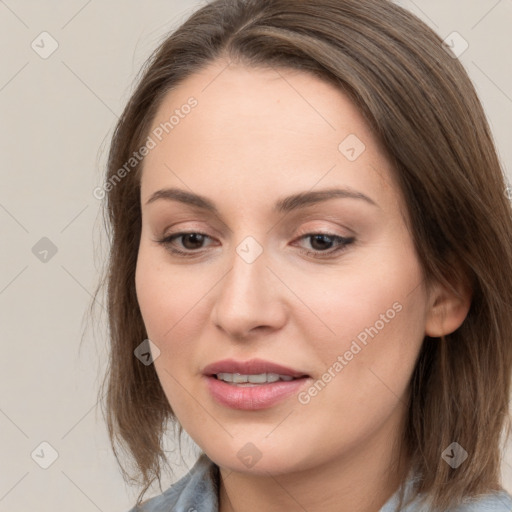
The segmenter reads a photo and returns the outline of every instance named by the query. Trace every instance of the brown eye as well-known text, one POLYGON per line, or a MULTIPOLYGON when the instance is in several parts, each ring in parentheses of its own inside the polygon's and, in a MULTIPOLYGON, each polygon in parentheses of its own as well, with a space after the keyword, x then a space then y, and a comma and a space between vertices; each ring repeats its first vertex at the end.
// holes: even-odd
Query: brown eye
POLYGON ((354 237, 347 238, 337 235, 325 233, 309 233, 300 237, 300 240, 309 239, 312 250, 303 249, 302 252, 307 255, 319 258, 332 256, 345 250, 349 245, 355 241, 354 237), (336 246, 332 249, 333 244, 336 246))
MULTIPOLYGON (((304 254, 318 258, 329 257, 339 253, 346 249, 355 239, 354 237, 348 238, 337 235, 325 233, 309 233, 300 237, 300 240, 309 239, 313 250, 301 249, 304 254)), ((164 246, 172 253, 181 256, 188 256, 192 257, 201 253, 199 250, 203 248, 203 243, 211 237, 203 233, 195 232, 183 232, 170 235, 156 242, 164 246), (179 247, 176 247, 176 240, 180 241, 179 247), (185 249, 184 251, 180 247, 185 249)))
POLYGON ((329 239, 335 238, 328 235, 322 234, 316 234, 314 235, 309 235, 309 236, 313 249, 321 251, 330 249, 329 245, 331 247, 333 243, 332 239, 330 242, 329 239))
POLYGON ((186 249, 190 250, 199 249, 205 239, 205 235, 198 233, 186 233, 184 234, 179 234, 178 237, 181 238, 182 244, 186 249))
POLYGON ((165 237, 161 240, 157 240, 158 243, 166 247, 171 253, 179 255, 189 256, 193 256, 196 251, 202 248, 202 245, 205 240, 210 238, 208 235, 196 232, 181 232, 165 237), (182 250, 176 246, 176 240, 180 240, 179 246, 187 250, 182 250))

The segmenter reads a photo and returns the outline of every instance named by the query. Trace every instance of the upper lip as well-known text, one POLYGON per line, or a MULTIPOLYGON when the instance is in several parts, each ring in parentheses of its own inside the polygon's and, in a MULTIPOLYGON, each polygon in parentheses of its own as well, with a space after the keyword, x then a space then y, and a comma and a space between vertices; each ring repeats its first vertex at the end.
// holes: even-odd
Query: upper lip
POLYGON ((266 373, 272 373, 281 375, 290 376, 295 378, 308 376, 305 372, 304 372, 265 360, 259 359, 253 359, 246 361, 239 361, 231 359, 226 359, 207 365, 203 370, 203 374, 209 376, 215 375, 221 373, 236 373, 244 375, 252 375, 266 373))

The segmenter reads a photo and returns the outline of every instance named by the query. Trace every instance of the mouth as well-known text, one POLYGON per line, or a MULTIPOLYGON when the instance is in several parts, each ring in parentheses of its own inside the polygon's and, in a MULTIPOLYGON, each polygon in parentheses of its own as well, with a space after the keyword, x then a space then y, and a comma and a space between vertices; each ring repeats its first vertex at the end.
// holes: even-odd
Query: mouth
POLYGON ((271 362, 257 359, 246 361, 225 360, 214 363, 204 368, 203 375, 206 379, 208 389, 213 399, 219 404, 233 409, 250 410, 256 410, 269 408, 285 400, 298 392, 311 377, 307 373, 271 362))
POLYGON ((241 385, 252 386, 277 382, 282 381, 288 382, 295 379, 288 375, 282 375, 274 373, 247 374, 233 373, 218 373, 213 376, 219 380, 236 385, 241 385))

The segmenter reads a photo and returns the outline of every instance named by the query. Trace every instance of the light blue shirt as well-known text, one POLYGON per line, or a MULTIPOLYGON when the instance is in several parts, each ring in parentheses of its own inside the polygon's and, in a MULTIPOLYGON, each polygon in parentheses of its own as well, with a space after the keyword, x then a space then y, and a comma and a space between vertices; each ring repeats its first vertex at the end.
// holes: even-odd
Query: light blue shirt
MULTIPOLYGON (((128 512, 218 512, 218 483, 219 475, 217 466, 203 453, 190 472, 160 495, 150 499, 138 508, 134 507, 128 512)), ((505 491, 496 491, 476 499, 469 501, 463 504, 449 512, 512 512, 512 496, 505 491)), ((398 502, 399 489, 397 491, 378 512, 393 512, 398 502)), ((421 507, 416 499, 400 512, 432 512, 429 508, 421 507)), ((406 481, 405 498, 409 495, 413 482, 411 478, 406 481)))

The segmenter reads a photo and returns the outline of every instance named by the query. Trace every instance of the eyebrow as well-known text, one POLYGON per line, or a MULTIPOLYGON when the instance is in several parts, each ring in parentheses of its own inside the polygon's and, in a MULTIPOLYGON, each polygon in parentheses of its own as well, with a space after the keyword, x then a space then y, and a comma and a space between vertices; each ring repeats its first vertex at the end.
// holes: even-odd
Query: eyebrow
MULTIPOLYGON (((279 199, 274 206, 273 211, 277 213, 289 212, 328 200, 338 198, 349 198, 362 200, 373 206, 379 207, 376 202, 366 195, 358 191, 347 188, 333 188, 317 191, 310 191, 298 193, 279 199)), ((166 188, 157 191, 152 194, 147 201, 146 205, 150 204, 158 200, 176 201, 203 209, 219 216, 219 212, 214 203, 207 198, 203 196, 177 188, 166 188)))

